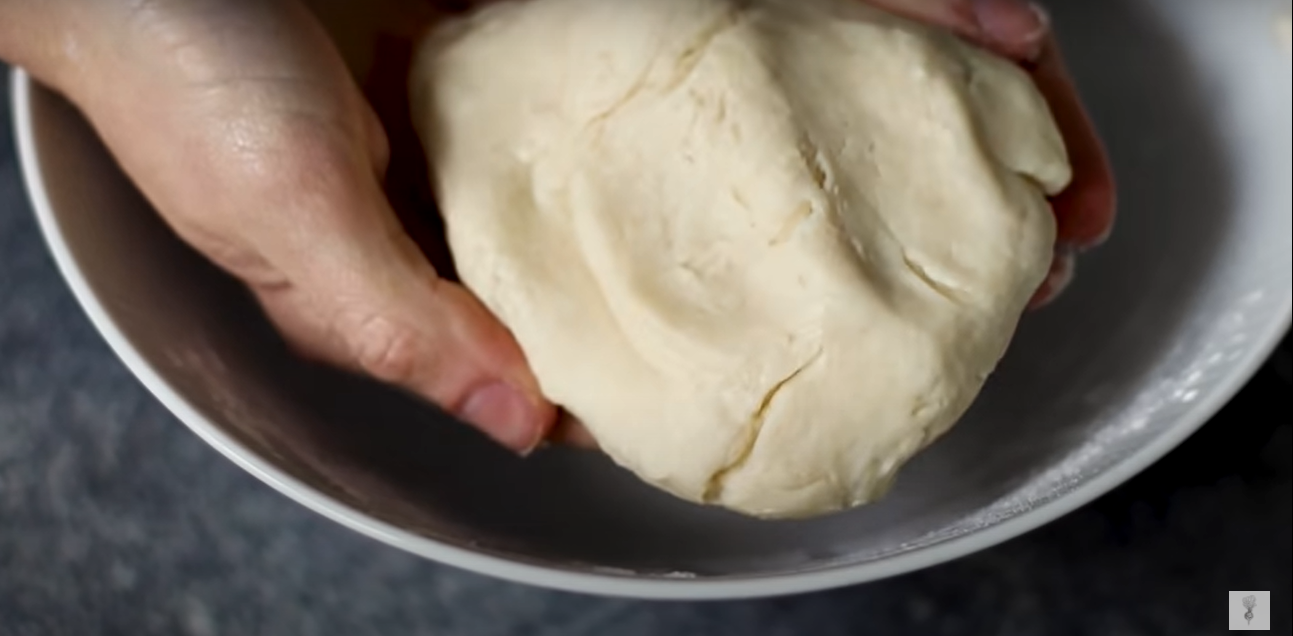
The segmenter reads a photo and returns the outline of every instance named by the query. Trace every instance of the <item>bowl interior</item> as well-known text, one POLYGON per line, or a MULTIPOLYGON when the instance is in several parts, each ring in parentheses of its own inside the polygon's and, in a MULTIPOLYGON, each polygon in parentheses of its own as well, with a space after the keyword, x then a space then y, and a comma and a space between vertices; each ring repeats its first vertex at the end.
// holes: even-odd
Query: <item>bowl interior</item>
POLYGON ((404 538, 402 545, 426 553, 438 542, 546 567, 650 576, 750 577, 868 564, 991 532, 1067 495, 1088 499, 1153 458, 1212 413, 1287 325, 1290 303, 1291 111, 1289 63, 1272 34, 1280 2, 1218 3, 1205 0, 1077 0, 1051 6, 1075 73, 1111 151, 1121 184, 1121 223, 1111 243, 1083 259, 1077 285, 1056 305, 1027 319, 1007 359, 968 418, 904 470, 892 495, 881 504, 832 517, 802 522, 759 522, 678 502, 641 484, 599 455, 555 449, 518 461, 435 410, 382 387, 293 359, 240 288, 178 242, 125 180, 82 119, 55 95, 34 89, 27 105, 38 174, 50 203, 44 224, 57 250, 65 246, 71 268, 132 350, 202 417, 186 418, 200 433, 213 429, 234 440, 233 453, 250 453, 338 503, 355 519, 373 519, 431 541, 404 538))

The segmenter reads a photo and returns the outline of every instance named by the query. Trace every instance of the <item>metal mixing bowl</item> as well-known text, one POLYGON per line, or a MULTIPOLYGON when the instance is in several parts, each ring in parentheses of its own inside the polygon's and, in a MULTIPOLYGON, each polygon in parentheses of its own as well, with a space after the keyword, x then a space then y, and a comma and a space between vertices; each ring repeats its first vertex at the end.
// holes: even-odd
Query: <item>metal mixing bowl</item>
POLYGON ((1247 380, 1289 326, 1293 240, 1290 185, 1293 108, 1289 60, 1274 38, 1275 21, 1288 0, 1075 0, 1051 5, 1075 72, 1110 147, 1121 185, 1121 226, 1108 246, 1084 259, 1078 283, 1060 303, 1027 319, 1004 365, 967 419, 906 469, 892 495, 881 504, 833 517, 801 522, 760 522, 682 503, 648 488, 597 454, 555 449, 522 462, 464 428, 393 391, 299 362, 287 353, 240 289, 180 243, 129 185, 76 111, 17 72, 13 92, 24 171, 45 235, 69 283, 98 328, 127 365, 182 421, 229 458, 293 499, 347 526, 410 552, 479 572, 545 586, 604 594, 693 599, 781 594, 861 582, 928 566, 1004 541, 1086 503, 1155 461, 1205 421, 1247 380))

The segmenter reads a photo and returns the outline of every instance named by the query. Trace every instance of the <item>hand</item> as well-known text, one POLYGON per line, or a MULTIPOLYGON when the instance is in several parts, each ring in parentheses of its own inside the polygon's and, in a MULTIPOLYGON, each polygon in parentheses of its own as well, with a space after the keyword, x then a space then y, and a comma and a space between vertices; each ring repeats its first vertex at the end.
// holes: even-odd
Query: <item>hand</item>
POLYGON ((912 19, 947 28, 966 39, 1019 63, 1027 69, 1047 100, 1066 142, 1073 170, 1073 181, 1067 189, 1051 201, 1058 225, 1057 246, 1050 274, 1035 296, 1031 306, 1039 307, 1057 298, 1074 276, 1077 253, 1101 244, 1112 230, 1116 205, 1115 184, 1104 148, 1083 106, 1065 67, 1047 17, 1041 8, 1025 0, 864 0, 878 7, 912 19))
MULTIPOLYGON (((389 150, 383 128, 334 45, 313 15, 295 0, 139 0, 132 2, 75 1, 86 28, 65 29, 73 59, 37 68, 83 110, 127 172, 177 234, 247 284, 289 342, 306 355, 399 385, 443 406, 515 451, 527 452, 544 439, 556 420, 556 408, 543 399, 520 349, 506 329, 465 288, 442 279, 403 229, 382 188, 389 150)), ((433 17, 423 10, 406 16, 425 21, 433 17)))

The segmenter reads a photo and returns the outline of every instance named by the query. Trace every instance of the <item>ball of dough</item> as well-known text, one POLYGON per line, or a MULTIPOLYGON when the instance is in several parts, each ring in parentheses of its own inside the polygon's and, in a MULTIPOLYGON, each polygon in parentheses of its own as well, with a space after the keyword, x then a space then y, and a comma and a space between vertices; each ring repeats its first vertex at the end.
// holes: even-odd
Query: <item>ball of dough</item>
POLYGON ((763 517, 805 517, 863 504, 884 495, 900 465, 950 427, 964 413, 1003 354, 1030 296, 1048 273, 1055 230, 1045 195, 1059 192, 1071 178, 1063 141, 1037 88, 1020 68, 944 34, 846 0, 526 0, 493 6, 436 32, 423 44, 413 79, 414 111, 426 146, 456 265, 463 280, 515 334, 547 396, 584 422, 609 456, 641 478, 680 497, 763 517))

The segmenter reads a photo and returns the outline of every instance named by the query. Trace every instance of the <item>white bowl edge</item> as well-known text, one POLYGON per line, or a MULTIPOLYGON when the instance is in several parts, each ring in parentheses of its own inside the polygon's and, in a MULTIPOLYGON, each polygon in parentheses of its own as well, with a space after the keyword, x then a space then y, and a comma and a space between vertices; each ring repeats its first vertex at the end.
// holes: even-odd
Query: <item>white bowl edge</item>
POLYGON ((999 544, 1054 520, 1098 498, 1159 460, 1217 413, 1257 373, 1293 322, 1293 305, 1285 307, 1283 321, 1276 321, 1224 382, 1176 424, 1131 455, 1057 499, 980 530, 908 552, 865 563, 794 574, 726 579, 682 579, 638 578, 627 575, 583 573, 519 563, 412 534, 339 503, 275 467, 219 429, 188 402, 133 347, 89 287, 77 261, 65 243, 41 173, 30 104, 34 81, 20 69, 11 70, 12 103, 19 158, 24 181, 42 233, 59 269, 86 314, 117 356, 156 398, 184 424, 228 459, 287 497, 348 528, 399 549, 458 568, 506 580, 563 591, 605 596, 660 600, 730 600, 789 595, 843 587, 900 575, 946 562, 999 544))

